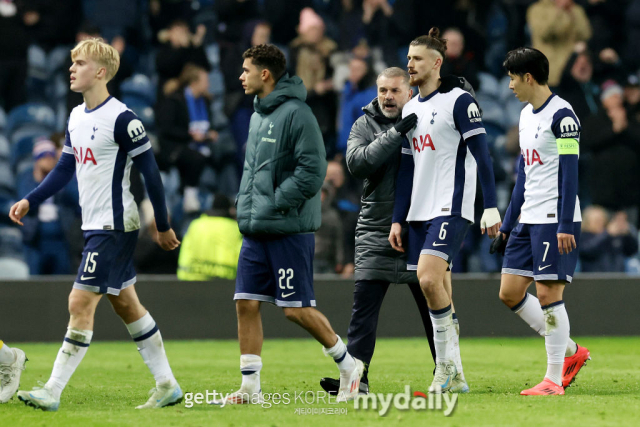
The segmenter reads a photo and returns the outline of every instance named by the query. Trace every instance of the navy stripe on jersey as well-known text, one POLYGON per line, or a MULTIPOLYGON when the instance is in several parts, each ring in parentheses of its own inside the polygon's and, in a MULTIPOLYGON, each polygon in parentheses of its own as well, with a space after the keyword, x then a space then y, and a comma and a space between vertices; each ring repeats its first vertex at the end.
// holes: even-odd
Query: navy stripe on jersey
POLYGON ((118 151, 114 167, 112 182, 112 205, 114 225, 114 230, 124 230, 124 215, 123 192, 123 185, 122 185, 127 159, 127 154, 121 145, 118 151))
POLYGON ((465 163, 467 152, 467 146, 464 140, 461 137, 456 156, 455 172, 454 179, 454 188, 451 215, 462 215, 462 205, 466 175, 465 167, 465 163))

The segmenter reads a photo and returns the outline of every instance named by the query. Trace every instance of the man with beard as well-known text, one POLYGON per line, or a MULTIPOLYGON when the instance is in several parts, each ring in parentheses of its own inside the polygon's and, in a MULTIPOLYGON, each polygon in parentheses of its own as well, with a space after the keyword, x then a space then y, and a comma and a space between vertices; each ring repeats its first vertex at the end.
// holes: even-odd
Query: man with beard
POLYGON ((389 240, 394 249, 403 252, 401 232, 403 223, 409 222, 408 270, 416 270, 420 285, 426 297, 433 326, 436 352, 436 369, 430 392, 439 393, 469 391, 462 372, 459 351, 455 345, 457 338, 457 326, 454 322, 450 285, 445 281, 451 263, 459 251, 469 226, 473 223, 477 173, 482 187, 485 210, 481 220, 481 230, 494 238, 502 222, 497 207, 494 175, 479 108, 474 97, 457 87, 445 94, 440 92, 440 69, 446 52, 446 41, 439 37, 439 30, 433 27, 427 36, 420 36, 410 43, 408 57, 408 70, 411 77, 409 84, 419 86, 419 95, 411 100, 403 109, 402 117, 410 117, 414 112, 418 117, 416 128, 407 132, 402 151, 402 159, 397 181, 393 220, 389 240))
MULTIPOLYGON (((360 394, 369 392, 368 368, 374 352, 379 312, 390 283, 407 283, 419 309, 434 361, 435 355, 432 327, 425 298, 420 288, 415 272, 407 270, 407 259, 404 253, 393 250, 388 240, 392 220, 396 181, 404 135, 417 124, 417 115, 413 114, 401 119, 402 110, 413 94, 409 82, 409 74, 400 68, 392 67, 383 71, 377 78, 377 97, 361 109, 366 113, 357 119, 351 130, 348 140, 346 157, 348 169, 354 177, 364 180, 361 209, 356 230, 355 271, 355 284, 353 310, 348 333, 348 352, 365 363, 365 371, 360 384, 360 394)), ((443 78, 440 91, 447 92, 455 87, 463 87, 467 90, 472 90, 466 80, 453 76, 443 78)), ((337 393, 339 385, 338 379, 323 378, 320 385, 330 393, 337 393)), ((450 282, 450 272, 445 279, 450 282)))

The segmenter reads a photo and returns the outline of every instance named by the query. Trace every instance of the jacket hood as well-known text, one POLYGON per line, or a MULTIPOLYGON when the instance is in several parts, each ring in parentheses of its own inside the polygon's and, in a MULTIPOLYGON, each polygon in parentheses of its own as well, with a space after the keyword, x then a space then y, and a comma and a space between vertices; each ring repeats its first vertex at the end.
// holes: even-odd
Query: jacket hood
POLYGON ((269 114, 282 104, 291 99, 297 99, 303 102, 306 100, 307 95, 307 91, 301 79, 297 76, 290 77, 288 73, 285 73, 277 83, 273 91, 263 99, 261 99, 256 96, 254 99, 254 107, 255 111, 261 114, 269 114))
POLYGON ((398 119, 394 119, 386 117, 382 112, 379 105, 378 99, 376 96, 369 104, 361 108, 365 113, 379 123, 395 123, 398 119))

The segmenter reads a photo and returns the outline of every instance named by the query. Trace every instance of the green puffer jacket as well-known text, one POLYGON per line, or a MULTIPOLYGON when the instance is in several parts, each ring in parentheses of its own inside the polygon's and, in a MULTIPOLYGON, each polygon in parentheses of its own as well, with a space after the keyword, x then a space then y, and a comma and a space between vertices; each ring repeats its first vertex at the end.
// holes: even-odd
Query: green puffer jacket
POLYGON ((320 191, 326 172, 327 166, 325 148, 317 120, 305 102, 307 91, 299 77, 285 74, 277 83, 273 92, 262 99, 256 97, 254 101, 254 113, 251 118, 242 178, 237 199, 237 215, 240 232, 245 235, 279 235, 315 232, 321 225, 321 208, 320 191))

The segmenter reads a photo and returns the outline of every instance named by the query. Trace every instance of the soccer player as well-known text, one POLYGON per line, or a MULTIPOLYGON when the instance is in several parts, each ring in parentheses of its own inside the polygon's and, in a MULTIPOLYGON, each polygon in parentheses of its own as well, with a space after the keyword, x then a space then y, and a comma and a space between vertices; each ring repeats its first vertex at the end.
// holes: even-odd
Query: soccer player
POLYGON ((508 52, 504 65, 510 78, 509 87, 520 101, 528 103, 521 112, 519 131, 521 153, 516 182, 500 233, 491 248, 504 253, 500 294, 500 299, 536 331, 545 337, 548 365, 544 380, 533 388, 522 391, 521 395, 541 395, 564 394, 564 388, 569 386, 590 355, 587 349, 579 346, 569 338, 569 321, 563 298, 564 285, 571 282, 577 262, 581 220, 581 212, 577 195, 580 123, 569 103, 551 92, 548 86, 549 62, 543 53, 533 48, 520 48, 508 52), (533 280, 536 284, 537 297, 526 293, 533 280), (519 216, 519 224, 514 226, 519 216))
POLYGON ((284 54, 274 45, 263 44, 252 47, 243 53, 243 72, 239 79, 247 95, 254 95, 254 113, 251 118, 242 178, 237 200, 237 215, 239 228, 244 237, 238 263, 235 295, 238 323, 242 385, 226 402, 233 404, 258 403, 262 400, 260 381, 261 355, 263 337, 260 307, 262 302, 268 302, 282 308, 286 317, 308 331, 324 348, 324 352, 335 360, 340 372, 340 388, 337 400, 346 401, 356 397, 364 367, 362 362, 352 357, 323 314, 314 308, 316 304, 313 287, 314 232, 319 228, 321 220, 320 190, 326 173, 327 164, 323 140, 316 120, 305 101, 307 92, 300 78, 286 74, 286 62, 284 54))
MULTIPOLYGON (((415 271, 407 271, 406 253, 393 250, 388 239, 392 221, 397 172, 400 165, 401 147, 404 135, 416 125, 417 117, 414 113, 402 119, 402 108, 412 97, 413 92, 409 84, 410 77, 407 71, 396 67, 391 67, 383 71, 376 80, 378 96, 362 109, 366 113, 355 121, 349 137, 346 159, 350 171, 353 176, 364 181, 361 210, 356 231, 355 288, 351 320, 349 325, 347 350, 365 363, 365 371, 360 384, 360 392, 365 395, 369 389, 368 373, 376 342, 376 332, 380 308, 391 283, 407 283, 419 310, 433 359, 435 363, 435 348, 433 340, 433 330, 428 308, 415 271)), ((454 76, 447 76, 441 80, 440 92, 447 92, 456 87, 473 90, 465 79, 454 76)), ((337 395, 340 381, 330 378, 323 378, 320 383, 324 390, 337 395)), ((445 278, 445 282, 451 278, 449 273, 445 278)))
POLYGON ((181 401, 183 394, 170 368, 158 327, 149 313, 140 303, 134 287, 136 276, 132 259, 140 226, 137 207, 130 190, 129 175, 133 162, 144 177, 148 194, 153 206, 158 230, 157 242, 165 250, 174 250, 180 243, 169 225, 162 183, 148 137, 140 120, 122 103, 109 95, 106 86, 108 81, 114 77, 119 67, 119 55, 115 49, 100 39, 83 40, 71 52, 73 63, 70 69, 70 89, 83 95, 84 103, 73 109, 67 125, 65 146, 57 165, 41 184, 23 199, 11 207, 9 217, 22 226, 21 217, 64 187, 76 172, 80 196, 85 244, 82 261, 69 298, 70 320, 65 338, 56 358, 51 376, 44 387, 30 391, 18 391, 18 397, 28 405, 48 411, 58 410, 62 392, 86 353, 92 339, 95 308, 105 293, 116 313, 122 318, 144 361, 155 378, 156 386, 147 402, 136 408, 151 408, 172 405, 181 401))
POLYGON ((17 348, 11 348, 0 339, 0 404, 8 402, 15 393, 19 386, 20 379, 23 369, 24 371, 27 359, 24 352, 17 348))
POLYGON ((446 40, 440 39, 438 28, 432 28, 427 36, 420 36, 411 42, 408 55, 408 70, 411 77, 410 85, 419 87, 419 94, 405 105, 402 115, 406 117, 414 113, 419 117, 416 128, 408 132, 402 150, 403 155, 397 182, 393 221, 389 239, 394 249, 402 252, 401 223, 407 221, 409 225, 408 268, 416 271, 422 290, 426 297, 433 326, 436 352, 436 370, 430 391, 435 393, 469 391, 462 372, 452 307, 451 288, 445 280, 450 264, 457 254, 469 227, 473 223, 477 173, 482 187, 485 210, 481 220, 481 230, 494 238, 501 224, 496 198, 494 176, 479 108, 473 96, 458 87, 441 94, 438 89, 441 83, 440 70, 446 48, 446 40))

